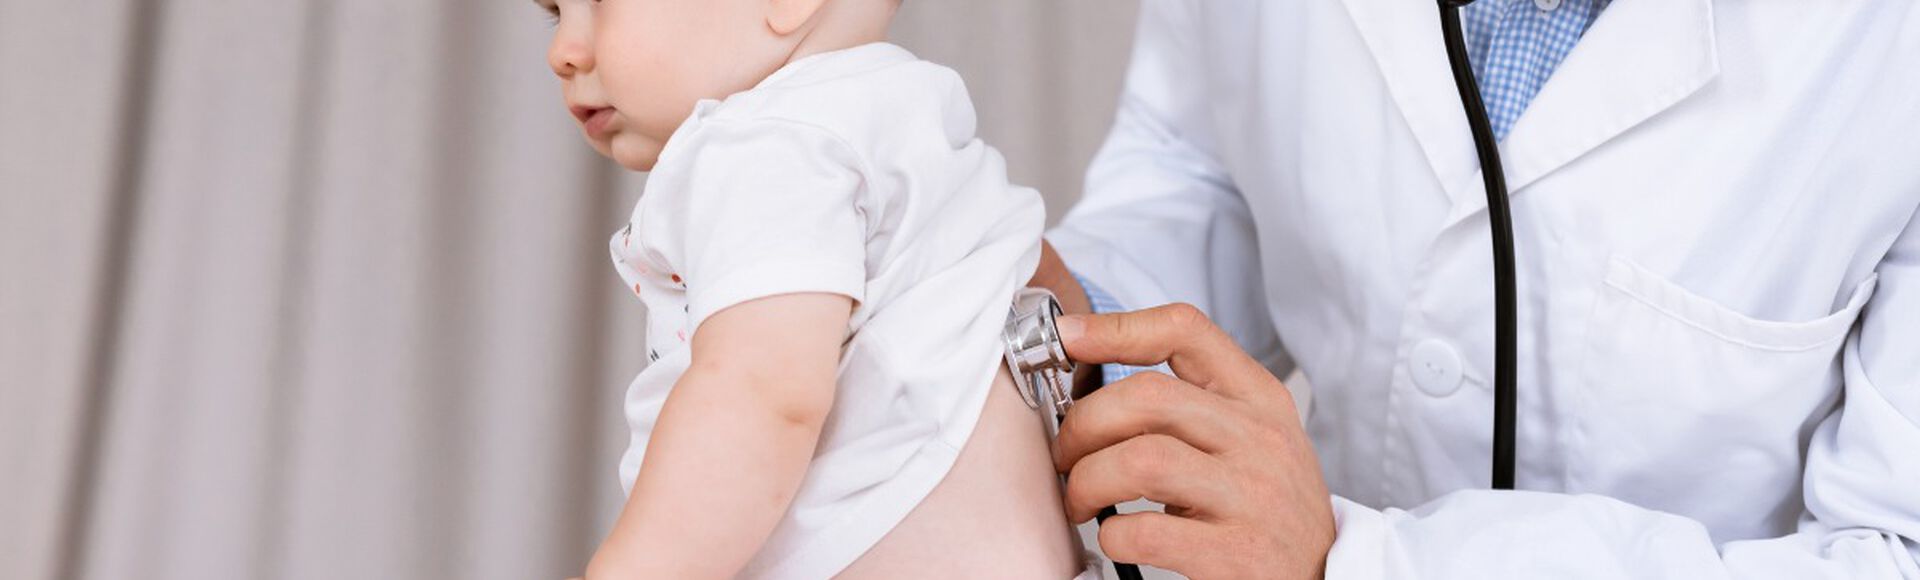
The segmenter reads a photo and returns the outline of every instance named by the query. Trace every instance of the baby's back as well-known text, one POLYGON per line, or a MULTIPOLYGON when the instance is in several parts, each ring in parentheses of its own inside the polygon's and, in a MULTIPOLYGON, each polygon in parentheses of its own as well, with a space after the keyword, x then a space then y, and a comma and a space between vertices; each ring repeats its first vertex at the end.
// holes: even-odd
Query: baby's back
POLYGON ((1021 402, 1010 375, 1003 370, 997 375, 974 433, 946 478, 891 532, 838 577, 849 580, 912 578, 1007 578, 1066 579, 1087 571, 1079 541, 1066 521, 1050 453, 1038 415, 1021 402))

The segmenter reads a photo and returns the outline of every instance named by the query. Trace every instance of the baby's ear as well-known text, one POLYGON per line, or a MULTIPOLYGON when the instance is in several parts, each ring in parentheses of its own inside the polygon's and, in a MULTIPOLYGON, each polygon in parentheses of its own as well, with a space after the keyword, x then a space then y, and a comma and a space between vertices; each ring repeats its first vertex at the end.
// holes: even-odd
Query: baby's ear
POLYGON ((815 16, 826 0, 766 0, 769 4, 767 23, 772 31, 782 36, 793 33, 801 28, 815 16))

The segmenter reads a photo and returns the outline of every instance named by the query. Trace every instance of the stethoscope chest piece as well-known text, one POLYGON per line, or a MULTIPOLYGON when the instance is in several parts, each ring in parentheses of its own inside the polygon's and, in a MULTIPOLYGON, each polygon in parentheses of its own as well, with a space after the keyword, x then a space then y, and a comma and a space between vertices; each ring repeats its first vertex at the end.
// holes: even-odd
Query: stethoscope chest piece
MULTIPOLYGON (((1069 358, 1061 341, 1056 322, 1063 311, 1054 295, 1043 289, 1024 288, 1016 297, 1003 330, 1006 362, 1022 399, 1040 415, 1050 442, 1058 438, 1061 422, 1074 402, 1071 389, 1075 363, 1069 358)), ((1123 580, 1138 580, 1142 578, 1137 566, 1115 561, 1113 565, 1116 575, 1123 580)), ((1118 512, 1109 506, 1100 512, 1098 519, 1102 521, 1118 512)), ((1065 476, 1061 476, 1060 485, 1065 486, 1065 476)))
POLYGON ((1041 412, 1046 421, 1050 437, 1057 435, 1059 421, 1072 405, 1071 378, 1076 366, 1067 355, 1059 336, 1056 320, 1063 312, 1055 296, 1046 290, 1030 288, 1023 290, 1016 296, 1003 331, 1006 361, 1020 395, 1028 406, 1041 412))

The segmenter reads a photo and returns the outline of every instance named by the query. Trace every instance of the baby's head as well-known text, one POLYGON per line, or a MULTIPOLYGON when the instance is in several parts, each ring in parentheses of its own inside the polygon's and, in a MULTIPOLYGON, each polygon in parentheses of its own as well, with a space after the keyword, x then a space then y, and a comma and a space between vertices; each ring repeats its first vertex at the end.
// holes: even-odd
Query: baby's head
POLYGON ((752 88, 785 64, 803 56, 881 41, 900 0, 535 0, 557 17, 556 31, 548 55, 549 63, 562 82, 565 101, 595 149, 626 167, 642 171, 651 170, 669 136, 681 125, 699 100, 720 98, 752 88))

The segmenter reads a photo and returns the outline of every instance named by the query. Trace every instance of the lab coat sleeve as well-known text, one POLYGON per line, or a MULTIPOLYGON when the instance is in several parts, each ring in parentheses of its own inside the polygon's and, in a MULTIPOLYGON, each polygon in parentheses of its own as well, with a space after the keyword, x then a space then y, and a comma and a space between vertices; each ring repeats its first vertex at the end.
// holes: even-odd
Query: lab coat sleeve
POLYGON ((1802 494, 1806 508, 1794 535, 1714 544, 1700 523, 1601 497, 1518 492, 1471 491, 1455 493, 1410 511, 1379 511, 1335 498, 1339 535, 1329 558, 1327 578, 1909 578, 1920 578, 1920 354, 1920 224, 1916 215, 1879 265, 1879 287, 1842 350, 1843 395, 1839 408, 1821 421, 1808 444, 1802 494))
POLYGON ((1138 309, 1176 302, 1191 303, 1209 314, 1251 354, 1279 373, 1290 369, 1267 311, 1251 214, 1225 170, 1212 153, 1209 94, 1200 78, 1208 62, 1197 25, 1198 0, 1146 0, 1142 5, 1135 50, 1113 130, 1089 169, 1084 197, 1047 236, 1073 272, 1098 286, 1127 308, 1138 309))

